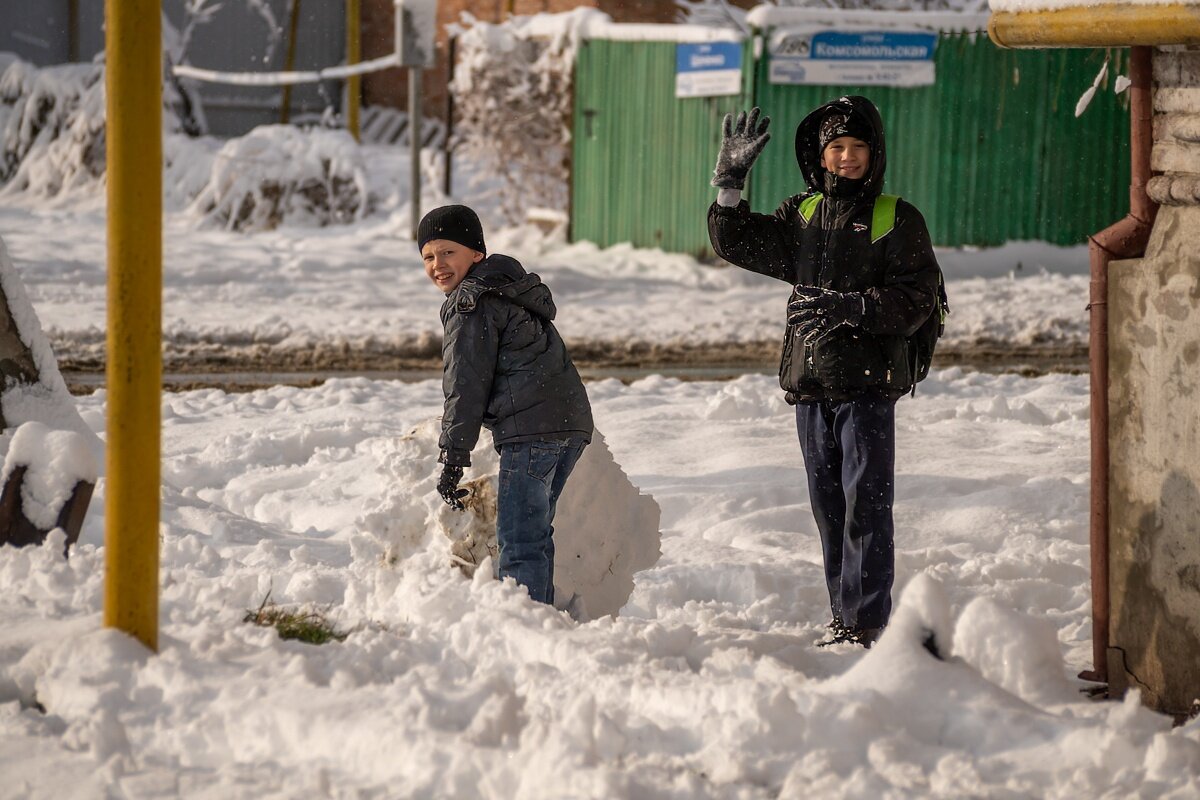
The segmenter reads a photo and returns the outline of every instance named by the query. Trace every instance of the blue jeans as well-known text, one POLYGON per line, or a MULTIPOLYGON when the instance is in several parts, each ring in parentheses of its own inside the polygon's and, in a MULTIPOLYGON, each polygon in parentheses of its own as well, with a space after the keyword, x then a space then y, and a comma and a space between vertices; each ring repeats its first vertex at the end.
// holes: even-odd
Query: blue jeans
POLYGON ((851 628, 885 627, 889 619, 892 604, 890 595, 894 577, 893 515, 895 438, 894 421, 895 402, 878 394, 866 393, 849 401, 802 403, 796 406, 797 426, 808 477, 810 499, 821 539, 828 592, 834 618, 851 628))
POLYGON ((554 564, 553 521, 559 497, 586 444, 582 439, 540 440, 499 444, 500 462, 497 511, 497 535, 499 546, 499 577, 512 577, 527 589, 533 600, 549 604, 554 600, 553 568, 554 564))

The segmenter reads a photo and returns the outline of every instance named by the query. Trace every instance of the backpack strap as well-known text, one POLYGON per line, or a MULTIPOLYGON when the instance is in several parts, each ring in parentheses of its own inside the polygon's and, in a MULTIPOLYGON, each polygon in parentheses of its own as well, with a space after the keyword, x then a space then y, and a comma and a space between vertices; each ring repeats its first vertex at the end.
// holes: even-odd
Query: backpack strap
POLYGON ((872 244, 880 240, 894 229, 896 218, 896 207, 900 198, 895 195, 881 194, 875 200, 872 213, 871 234, 871 240, 872 244))
POLYGON ((798 210, 801 217, 806 225, 810 223, 823 197, 822 193, 814 193, 804 198, 799 204, 798 210))

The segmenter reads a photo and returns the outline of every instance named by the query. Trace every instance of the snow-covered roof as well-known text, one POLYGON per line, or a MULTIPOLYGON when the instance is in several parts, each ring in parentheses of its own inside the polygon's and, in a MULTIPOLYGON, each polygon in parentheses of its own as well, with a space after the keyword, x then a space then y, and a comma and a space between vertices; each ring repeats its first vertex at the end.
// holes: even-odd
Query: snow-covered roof
POLYGON ((609 15, 592 8, 580 8, 570 12, 560 13, 541 13, 518 19, 522 34, 533 38, 556 38, 565 34, 584 39, 597 39, 631 41, 692 42, 742 41, 745 37, 737 30, 700 25, 674 24, 652 24, 614 23, 609 15))
POLYGON ((748 13, 747 20, 754 27, 762 29, 814 24, 835 26, 839 25, 868 26, 884 28, 919 28, 944 32, 978 32, 987 30, 989 15, 985 13, 863 10, 780 7, 772 5, 759 5, 748 13))

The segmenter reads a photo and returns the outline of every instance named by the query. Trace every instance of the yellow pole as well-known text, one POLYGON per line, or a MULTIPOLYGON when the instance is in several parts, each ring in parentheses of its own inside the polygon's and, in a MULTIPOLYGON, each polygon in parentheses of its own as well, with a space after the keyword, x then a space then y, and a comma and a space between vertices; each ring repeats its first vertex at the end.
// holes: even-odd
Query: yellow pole
POLYGON ((105 538, 106 560, 104 624, 132 635, 152 650, 157 650, 158 610, 160 447, 162 233, 161 229, 162 109, 161 0, 106 0, 107 162, 108 208, 107 462, 105 488, 105 538))
MULTIPOLYGON (((361 0, 346 0, 346 34, 347 64, 352 65, 361 62, 361 0)), ((360 139, 361 76, 356 75, 347 78, 347 128, 356 140, 360 139)))
POLYGON ((1200 45, 1200 6, 1192 4, 1141 4, 1116 3, 1085 7, 1073 7, 1038 11, 996 12, 989 19, 989 36, 996 45, 1007 48, 1111 47, 1149 45, 1200 45))

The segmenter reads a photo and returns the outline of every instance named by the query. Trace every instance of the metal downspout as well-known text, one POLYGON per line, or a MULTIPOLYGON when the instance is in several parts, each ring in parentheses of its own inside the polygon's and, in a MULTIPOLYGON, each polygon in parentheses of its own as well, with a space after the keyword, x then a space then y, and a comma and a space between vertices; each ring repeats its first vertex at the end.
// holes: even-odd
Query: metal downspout
POLYGON ((1107 653, 1109 638, 1109 493, 1108 318, 1107 307, 1109 263, 1114 260, 1143 257, 1158 207, 1147 195, 1146 186, 1151 176, 1152 122, 1152 49, 1148 45, 1131 48, 1130 101, 1131 133, 1131 162, 1130 213, 1120 221, 1089 238, 1090 272, 1090 337, 1091 473, 1090 536, 1093 613, 1093 670, 1081 673, 1080 678, 1100 682, 1108 682, 1107 653))

